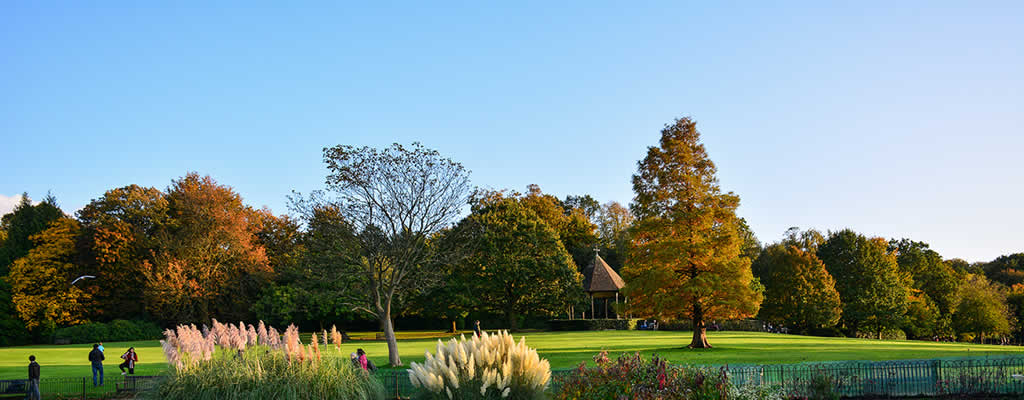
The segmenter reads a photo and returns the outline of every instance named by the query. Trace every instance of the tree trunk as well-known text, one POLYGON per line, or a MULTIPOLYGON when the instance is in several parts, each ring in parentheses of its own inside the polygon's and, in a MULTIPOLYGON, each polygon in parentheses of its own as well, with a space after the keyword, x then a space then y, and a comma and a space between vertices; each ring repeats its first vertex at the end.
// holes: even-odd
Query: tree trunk
POLYGON ((691 343, 688 347, 691 348, 712 348, 706 337, 706 326, 704 320, 704 315, 703 310, 699 302, 695 302, 693 309, 693 317, 692 321, 693 329, 693 337, 691 343))
POLYGON ((390 309, 389 307, 385 312, 381 321, 384 325, 384 332, 388 347, 389 359, 390 366, 402 366, 397 347, 397 342, 393 327, 393 321, 391 320, 390 309))
POLYGON ((518 315, 514 310, 506 311, 506 316, 509 327, 510 332, 518 332, 518 315))

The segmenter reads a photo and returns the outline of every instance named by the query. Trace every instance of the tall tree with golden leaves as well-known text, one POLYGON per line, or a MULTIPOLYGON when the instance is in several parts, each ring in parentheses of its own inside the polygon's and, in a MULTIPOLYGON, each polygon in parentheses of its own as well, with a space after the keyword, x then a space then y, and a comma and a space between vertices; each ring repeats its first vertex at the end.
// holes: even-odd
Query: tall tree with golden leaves
POLYGON ((48 229, 30 237, 35 246, 24 256, 14 261, 7 279, 12 287, 12 298, 18 313, 29 329, 43 328, 49 330, 59 326, 79 324, 86 321, 84 302, 89 302, 89 296, 77 287, 69 285, 77 276, 79 269, 74 263, 76 255, 76 239, 80 232, 80 225, 76 220, 69 218, 61 218, 52 222, 48 229))
POLYGON ((694 121, 683 117, 664 127, 659 147, 650 147, 646 157, 638 163, 638 172, 633 176, 634 200, 630 207, 636 219, 633 230, 632 251, 622 271, 627 284, 626 290, 633 313, 667 320, 685 318, 692 319, 694 331, 690 348, 710 348, 705 329, 707 320, 749 317, 756 314, 763 299, 762 290, 754 285, 749 258, 740 257, 742 241, 738 233, 738 221, 735 211, 739 204, 739 197, 731 192, 722 194, 716 175, 716 168, 707 155, 694 121))

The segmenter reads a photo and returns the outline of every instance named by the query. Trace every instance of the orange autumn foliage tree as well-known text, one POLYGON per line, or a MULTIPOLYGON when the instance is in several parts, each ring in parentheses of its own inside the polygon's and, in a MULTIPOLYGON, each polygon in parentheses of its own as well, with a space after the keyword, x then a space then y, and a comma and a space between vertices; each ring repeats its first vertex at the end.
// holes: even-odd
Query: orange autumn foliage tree
POLYGON ((754 282, 749 258, 740 257, 742 241, 738 233, 738 220, 735 214, 740 199, 734 193, 721 193, 716 176, 716 167, 707 156, 694 122, 687 117, 663 128, 659 147, 649 147, 646 158, 638 163, 638 172, 632 177, 635 196, 631 209, 635 217, 630 255, 622 271, 632 314, 663 319, 689 318, 693 321, 694 332, 690 348, 710 348, 705 332, 705 321, 749 317, 755 315, 763 299, 762 290, 754 282))
POLYGON ((29 238, 35 245, 29 253, 14 262, 7 278, 12 287, 12 299, 20 318, 26 322, 26 327, 30 329, 43 328, 51 329, 57 326, 70 325, 86 322, 84 303, 89 302, 89 295, 70 284, 77 276, 78 269, 74 263, 76 252, 76 238, 80 231, 79 222, 70 218, 61 218, 51 223, 46 230, 29 238))
POLYGON ((252 299, 272 272, 265 250, 259 243, 255 235, 260 227, 260 218, 256 211, 244 205, 240 196, 228 186, 220 185, 210 177, 190 173, 185 177, 173 181, 166 194, 169 221, 156 233, 153 263, 143 270, 146 282, 145 295, 149 311, 168 322, 205 321, 214 316, 225 319, 240 319, 247 316, 252 299))

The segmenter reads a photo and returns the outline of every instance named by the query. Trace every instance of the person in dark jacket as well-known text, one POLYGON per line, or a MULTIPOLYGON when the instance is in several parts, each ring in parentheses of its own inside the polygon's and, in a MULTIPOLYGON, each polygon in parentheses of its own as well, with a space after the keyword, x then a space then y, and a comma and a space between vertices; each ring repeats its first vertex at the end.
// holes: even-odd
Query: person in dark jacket
POLYGON ((41 395, 39 386, 40 378, 40 365, 35 361, 36 359, 34 355, 29 356, 30 363, 28 367, 28 383, 27 398, 30 400, 41 400, 41 395))
POLYGON ((103 352, 98 349, 99 345, 94 343, 93 348, 88 357, 92 367, 94 387, 103 385, 103 365, 102 363, 105 358, 103 352), (96 380, 98 375, 98 381, 96 380))

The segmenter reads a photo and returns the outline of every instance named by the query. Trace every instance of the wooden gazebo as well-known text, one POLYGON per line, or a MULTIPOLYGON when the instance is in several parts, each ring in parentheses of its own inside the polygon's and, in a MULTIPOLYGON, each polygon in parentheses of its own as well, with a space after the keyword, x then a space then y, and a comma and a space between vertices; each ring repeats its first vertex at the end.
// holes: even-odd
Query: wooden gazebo
POLYGON ((594 261, 584 269, 584 280, 583 284, 584 290, 591 299, 591 319, 594 319, 595 315, 594 299, 604 299, 604 317, 608 319, 608 300, 614 297, 616 305, 619 301, 619 291, 626 285, 622 279, 595 251, 594 261))

